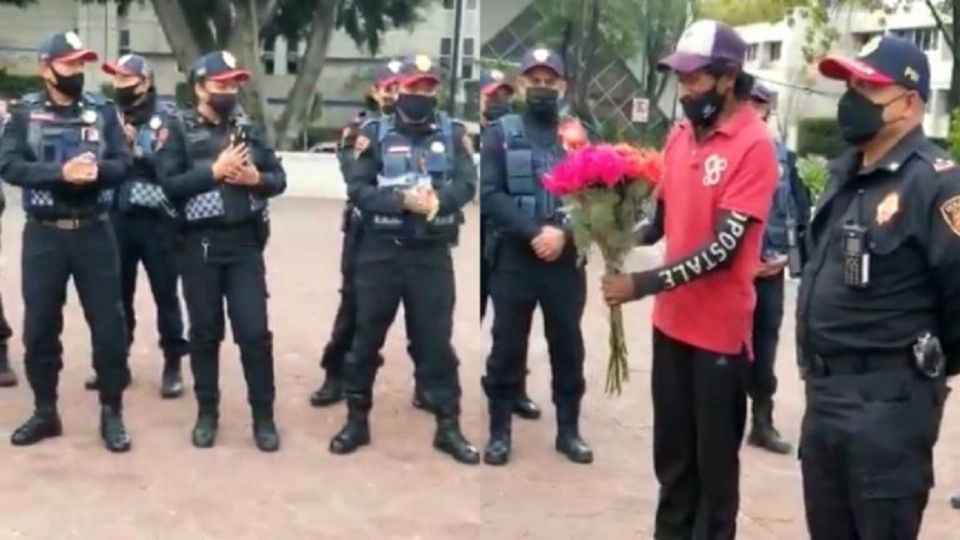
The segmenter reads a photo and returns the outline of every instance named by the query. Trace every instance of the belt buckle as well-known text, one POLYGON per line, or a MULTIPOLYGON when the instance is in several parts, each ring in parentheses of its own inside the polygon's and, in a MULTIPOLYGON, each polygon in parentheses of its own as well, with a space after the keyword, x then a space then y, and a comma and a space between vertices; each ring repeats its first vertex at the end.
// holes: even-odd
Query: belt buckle
POLYGON ((79 228, 79 219, 75 218, 63 218, 52 221, 52 225, 57 229, 62 230, 75 230, 79 228))

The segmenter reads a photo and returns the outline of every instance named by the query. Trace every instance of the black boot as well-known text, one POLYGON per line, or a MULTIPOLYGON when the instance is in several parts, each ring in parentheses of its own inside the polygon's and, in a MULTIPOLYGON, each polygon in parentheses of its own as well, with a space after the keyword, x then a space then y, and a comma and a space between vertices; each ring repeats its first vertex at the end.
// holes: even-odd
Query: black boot
POLYGON ((329 445, 329 452, 341 455, 352 453, 360 447, 370 443, 370 436, 368 420, 369 407, 348 399, 348 416, 347 421, 343 428, 334 436, 329 445))
POLYGON ((325 407, 342 401, 344 398, 342 377, 338 374, 328 371, 321 387, 311 394, 310 399, 311 405, 315 407, 325 407))
POLYGON ((0 387, 15 387, 18 383, 18 379, 16 374, 12 369, 9 362, 7 342, 0 344, 0 387))
POLYGON ((511 413, 508 401, 497 401, 491 400, 489 404, 490 426, 490 438, 485 448, 483 459, 486 464, 495 466, 504 465, 509 461, 511 450, 511 413))
POLYGON ((540 407, 533 401, 529 398, 526 389, 525 381, 523 387, 521 390, 520 394, 513 404, 513 413, 523 419, 532 420, 539 419, 542 415, 540 407))
POLYGON ((165 359, 162 375, 162 380, 160 394, 163 399, 173 399, 181 397, 184 391, 181 368, 181 357, 178 356, 168 355, 165 359))
POLYGON ((125 428, 122 418, 121 409, 119 405, 103 405, 101 411, 100 432, 105 448, 111 452, 118 453, 126 452, 130 450, 132 442, 125 428))
POLYGON ((960 510, 960 492, 956 493, 956 495, 955 493, 951 499, 951 505, 953 509, 960 510))
POLYGON ((558 433, 555 445, 556 450, 567 456, 570 461, 582 464, 593 463, 593 451, 580 436, 578 427, 579 413, 579 404, 571 405, 561 405, 557 404, 558 433))
POLYGON ((199 409, 198 416, 194 427, 192 431, 192 442, 195 447, 200 448, 210 448, 214 446, 216 439, 219 418, 218 407, 214 406, 205 406, 201 405, 199 409))
POLYGON ((412 399, 412 403, 413 407, 426 412, 432 413, 434 412, 433 407, 426 395, 426 393, 416 384, 412 399))
POLYGON ((456 416, 439 416, 437 420, 437 428, 433 443, 434 448, 451 456, 460 463, 472 465, 479 464, 480 458, 478 451, 465 438, 461 432, 458 420, 456 416))
POLYGON ((280 437, 274 419, 273 410, 272 406, 259 406, 253 409, 253 435, 257 448, 264 452, 274 452, 278 450, 280 446, 280 437))
POLYGON ((84 383, 85 389, 89 391, 93 391, 97 390, 98 386, 98 382, 97 375, 93 374, 86 379, 84 383))
POLYGON ((11 437, 11 444, 15 446, 27 446, 35 444, 45 439, 56 437, 62 435, 62 423, 54 405, 49 407, 38 407, 30 418, 22 425, 14 431, 11 437))
POLYGON ((748 443, 753 446, 761 448, 777 454, 785 455, 791 452, 793 446, 782 440, 781 436, 773 425, 772 415, 773 407, 772 399, 766 398, 753 400, 752 407, 752 428, 748 438, 748 443))

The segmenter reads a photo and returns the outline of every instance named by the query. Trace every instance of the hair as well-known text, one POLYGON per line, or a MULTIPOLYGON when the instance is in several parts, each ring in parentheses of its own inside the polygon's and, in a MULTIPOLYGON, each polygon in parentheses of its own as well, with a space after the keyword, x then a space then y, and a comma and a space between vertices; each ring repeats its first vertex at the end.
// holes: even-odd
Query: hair
POLYGON ((734 84, 733 91, 735 99, 739 101, 746 101, 751 99, 752 90, 755 83, 755 77, 748 73, 742 70, 742 66, 721 60, 715 60, 704 69, 706 73, 716 78, 724 76, 734 76, 734 84))

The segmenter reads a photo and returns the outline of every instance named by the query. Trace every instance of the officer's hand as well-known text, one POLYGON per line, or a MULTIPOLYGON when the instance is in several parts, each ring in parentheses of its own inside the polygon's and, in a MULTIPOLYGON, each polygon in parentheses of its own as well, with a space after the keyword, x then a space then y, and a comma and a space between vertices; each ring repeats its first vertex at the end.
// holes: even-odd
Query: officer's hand
POLYGON ((403 194, 404 199, 403 204, 405 209, 418 214, 428 215, 430 211, 430 202, 428 197, 424 191, 416 188, 407 190, 403 194))
POLYGON ((538 257, 548 262, 552 262, 558 259, 562 253, 566 242, 566 235, 563 230, 553 226, 544 226, 539 235, 535 237, 531 244, 538 257))
POLYGON ((256 167, 248 164, 248 165, 236 168, 227 176, 226 181, 234 184, 250 186, 260 184, 260 173, 256 167))
POLYGON ((771 261, 760 261, 757 271, 757 277, 764 278, 772 277, 783 271, 788 261, 785 258, 771 261))
POLYGON ((66 182, 76 184, 84 184, 92 182, 96 180, 98 172, 97 164, 92 154, 86 153, 74 157, 66 162, 62 168, 62 174, 66 182))
POLYGON ((128 146, 132 148, 135 142, 137 134, 136 128, 132 124, 123 123, 122 126, 123 131, 125 140, 128 146))
POLYGON ((605 275, 602 279, 602 289, 605 301, 610 306, 615 306, 634 299, 634 289, 633 280, 630 274, 618 274, 605 275))
POLYGON ((247 160, 246 145, 235 146, 231 145, 221 152, 212 166, 213 175, 215 180, 224 180, 243 167, 244 160, 247 160))

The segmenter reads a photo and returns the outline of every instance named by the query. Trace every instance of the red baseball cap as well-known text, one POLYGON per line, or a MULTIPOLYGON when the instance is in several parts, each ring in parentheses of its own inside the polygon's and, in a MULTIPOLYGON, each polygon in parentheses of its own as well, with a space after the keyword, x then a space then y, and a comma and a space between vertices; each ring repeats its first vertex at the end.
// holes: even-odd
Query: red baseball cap
POLYGON ((397 77, 397 82, 402 86, 410 86, 424 80, 428 80, 438 84, 440 83, 440 78, 436 71, 432 60, 427 55, 420 54, 404 59, 397 77))
POLYGON ((70 31, 56 34, 42 43, 39 48, 39 60, 42 62, 65 61, 69 62, 74 61, 92 62, 98 60, 98 55, 92 50, 85 48, 78 35, 74 32, 70 31))

